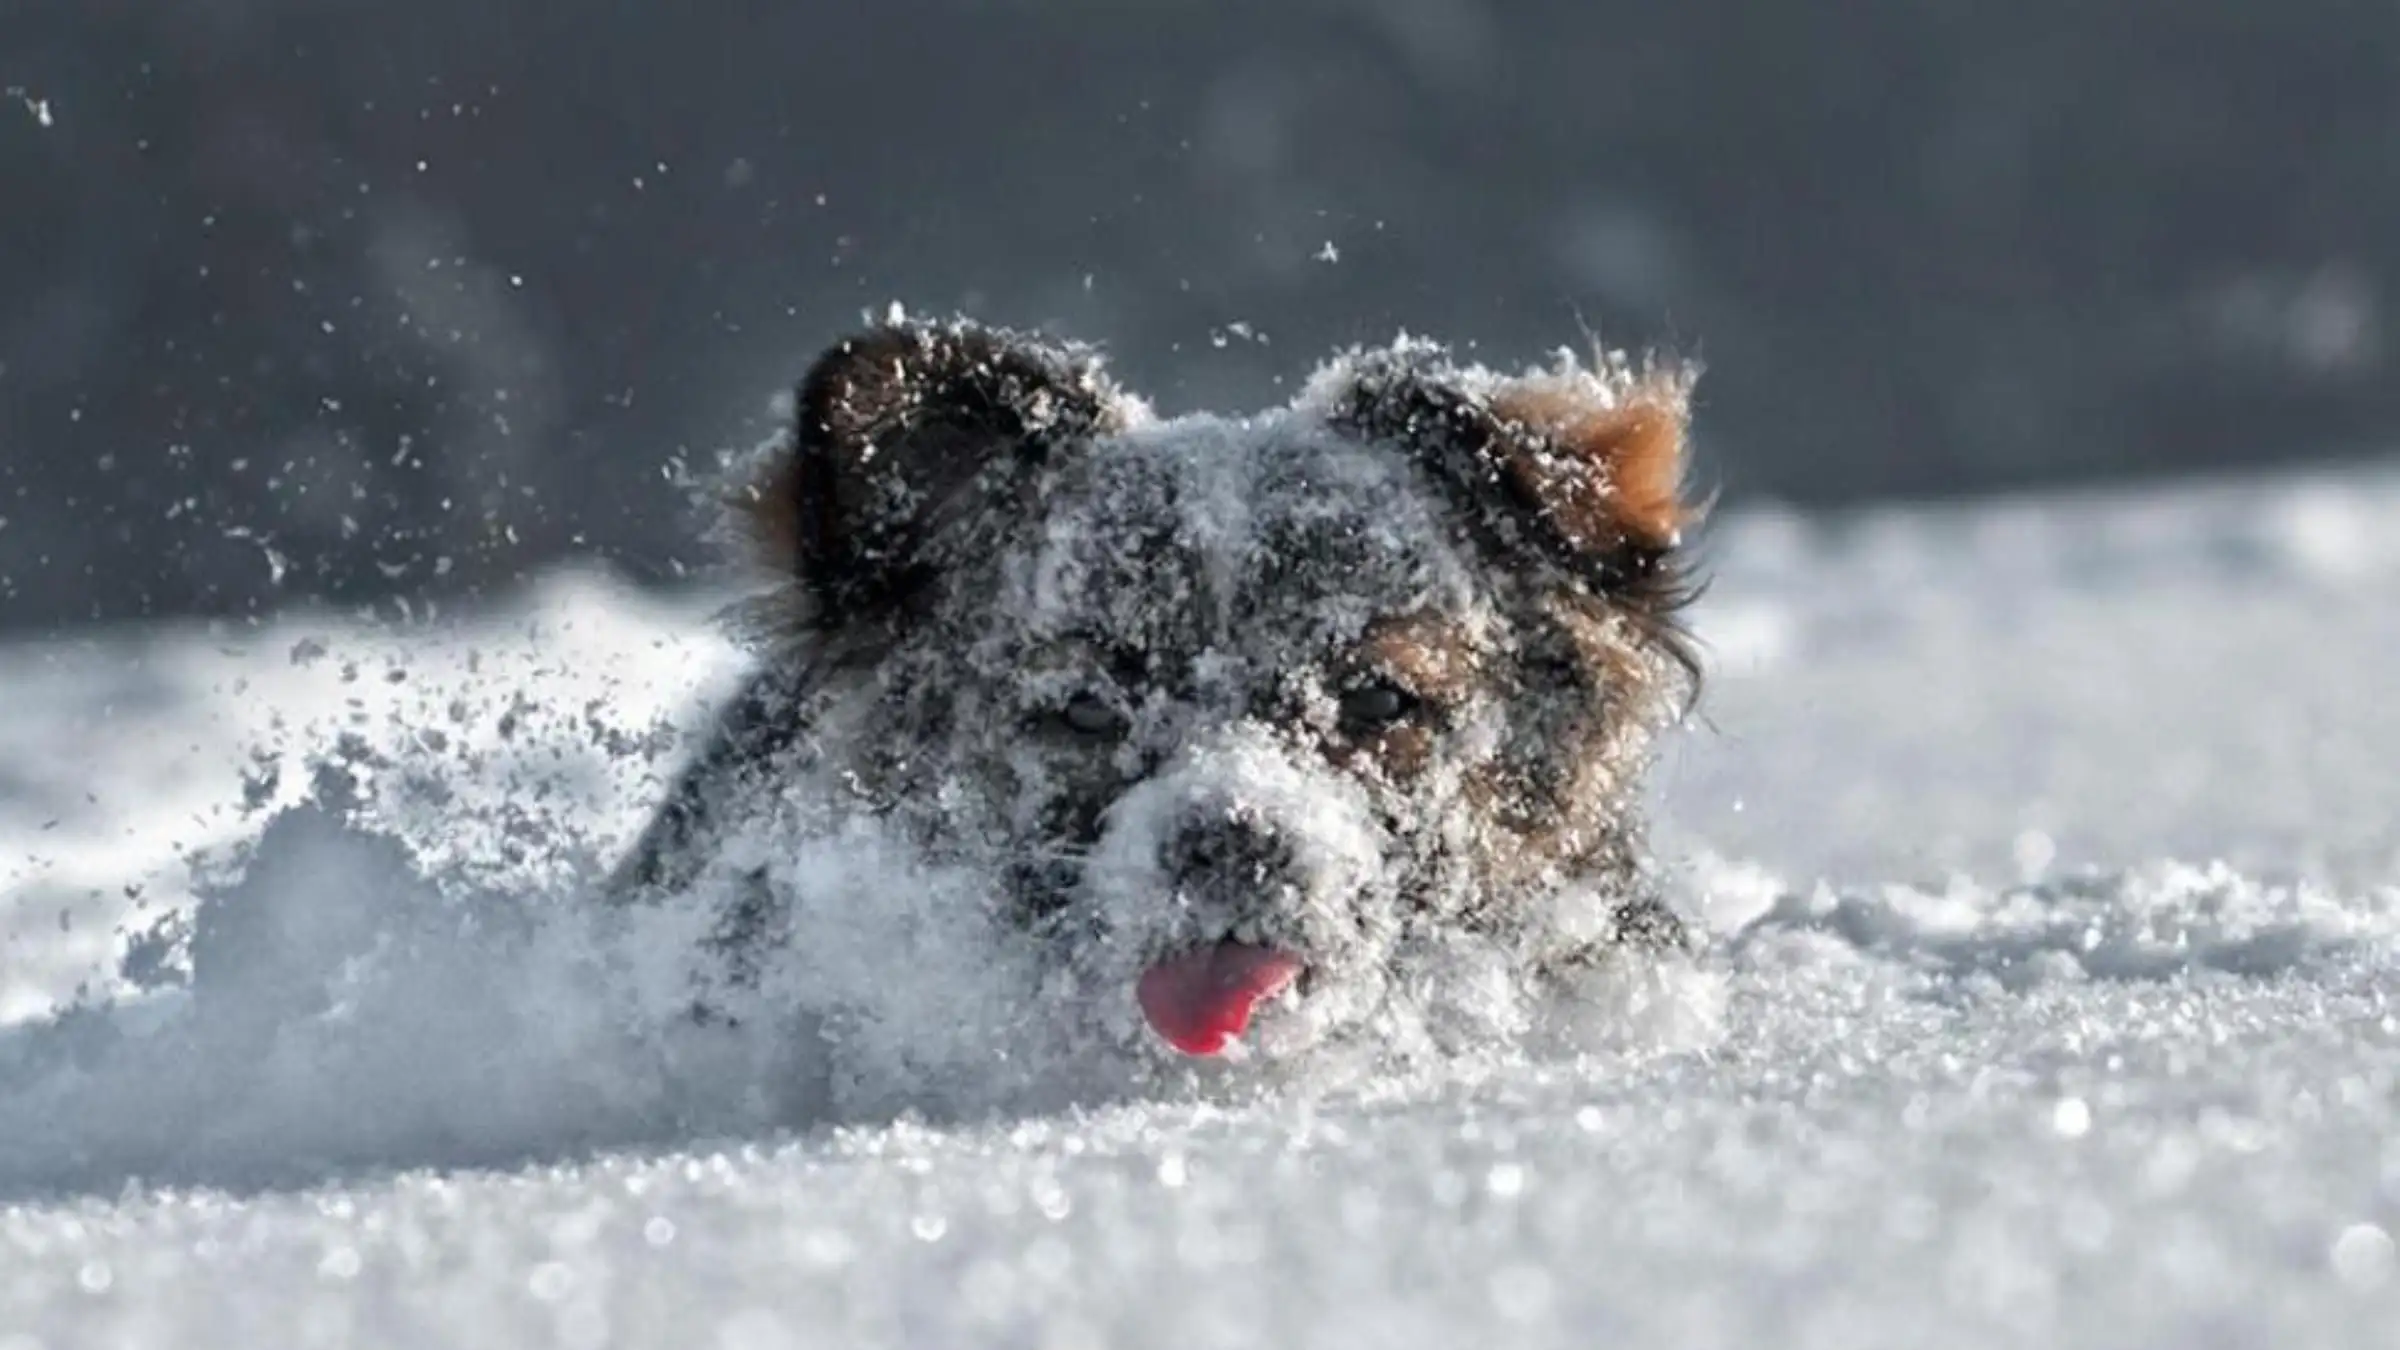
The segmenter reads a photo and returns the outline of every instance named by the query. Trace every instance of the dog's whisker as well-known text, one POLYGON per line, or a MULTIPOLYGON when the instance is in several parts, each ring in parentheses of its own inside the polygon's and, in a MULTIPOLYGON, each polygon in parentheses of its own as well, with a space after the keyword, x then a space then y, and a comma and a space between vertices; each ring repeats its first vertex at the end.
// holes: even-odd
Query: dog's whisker
POLYGON ((1048 847, 1037 845, 1016 845, 1000 855, 1011 861, 1059 862, 1086 863, 1092 859, 1093 851, 1089 847, 1067 846, 1048 847))

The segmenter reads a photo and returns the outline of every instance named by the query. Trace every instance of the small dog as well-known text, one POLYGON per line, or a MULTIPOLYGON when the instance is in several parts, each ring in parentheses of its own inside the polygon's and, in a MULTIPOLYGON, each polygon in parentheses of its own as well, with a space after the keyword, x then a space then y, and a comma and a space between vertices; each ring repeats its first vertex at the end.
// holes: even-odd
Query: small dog
MULTIPOLYGON (((782 787, 830 771, 849 811, 877 818, 927 853, 988 867, 999 919, 1141 1015, 1159 1040, 1191 1056, 1219 1053, 1258 1017, 1310 1019, 1313 1034, 1363 1028, 1427 953, 1471 939, 1520 979, 1558 978, 1626 944, 1679 945, 1684 935, 1645 869, 1637 798, 1651 740, 1698 691, 1698 665, 1679 616, 1694 593, 1683 559, 1687 368, 1614 357, 1505 377, 1458 366, 1419 341, 1348 353, 1323 367, 1291 406, 1245 419, 1156 418, 1081 347, 967 324, 896 321, 837 344, 800 384, 794 424, 739 495, 746 530, 780 582, 766 602, 777 637, 616 876, 623 897, 688 889, 782 787)), ((794 903, 759 881, 722 915, 715 941, 736 965, 779 940, 794 903)))

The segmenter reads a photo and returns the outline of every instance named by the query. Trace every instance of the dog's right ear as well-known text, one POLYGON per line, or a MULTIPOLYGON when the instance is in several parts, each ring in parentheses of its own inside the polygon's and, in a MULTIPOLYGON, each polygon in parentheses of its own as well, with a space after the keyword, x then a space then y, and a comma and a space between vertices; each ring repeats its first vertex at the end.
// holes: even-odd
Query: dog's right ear
POLYGON ((1067 445, 1122 425, 1129 407, 1089 350, 975 325, 895 322, 843 340, 819 357, 798 387, 794 425, 737 503, 759 556, 781 575, 795 580, 803 606, 797 622, 821 630, 904 607, 952 562, 943 541, 957 537, 962 519, 1011 499, 1033 470, 1067 445))

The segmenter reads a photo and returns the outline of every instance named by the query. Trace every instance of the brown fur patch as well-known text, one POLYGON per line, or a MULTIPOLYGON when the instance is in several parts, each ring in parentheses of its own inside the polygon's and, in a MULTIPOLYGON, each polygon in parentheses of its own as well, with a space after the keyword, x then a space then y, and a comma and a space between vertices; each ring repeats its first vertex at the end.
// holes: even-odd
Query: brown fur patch
POLYGON ((1682 500, 1690 379, 1681 372, 1653 368, 1617 399, 1584 375, 1536 376, 1508 382, 1490 400, 1495 414, 1540 433, 1535 442, 1514 448, 1508 455, 1508 470, 1546 509, 1563 535, 1577 548, 1600 553, 1629 542, 1651 549, 1672 548, 1692 516, 1682 500))
MULTIPOLYGON (((1354 670, 1388 678, 1435 709, 1447 709, 1467 702, 1481 676, 1479 654, 1463 631, 1432 615, 1401 615, 1377 621, 1353 651, 1347 663, 1354 670)), ((1356 768, 1361 755, 1369 756, 1393 781, 1404 781, 1419 774, 1431 763, 1437 743, 1433 729, 1419 723, 1402 723, 1356 741, 1337 740, 1328 757, 1337 767, 1356 768)))
POLYGON ((1421 774, 1432 762, 1436 744, 1434 731, 1422 725, 1404 724, 1383 730, 1362 741, 1337 740, 1328 748, 1327 761, 1337 768, 1354 772, 1360 768, 1362 758, 1370 759, 1388 781, 1405 782, 1421 774))
POLYGON ((781 577, 797 573, 800 561, 801 502, 799 469, 795 449, 786 438, 753 474, 733 487, 725 501, 750 564, 767 573, 781 577))
MULTIPOLYGON (((1640 767, 1639 751, 1651 728, 1638 710, 1657 704, 1656 685, 1669 674, 1655 657, 1645 657, 1640 636, 1623 612, 1576 588, 1558 588, 1542 601, 1541 611, 1578 674, 1580 687, 1572 698, 1555 706, 1557 720, 1470 776, 1464 786, 1469 800, 1511 844, 1493 851, 1489 863, 1493 878, 1521 886, 1570 869, 1610 835, 1625 783, 1640 767)), ((1541 691, 1521 687, 1515 692, 1522 702, 1542 703, 1541 691)))
POLYGON ((1401 616, 1383 620, 1372 626, 1352 658, 1359 667, 1385 672, 1418 697, 1436 705, 1454 705, 1465 700, 1478 676, 1479 657, 1467 636, 1452 625, 1430 616, 1401 616))

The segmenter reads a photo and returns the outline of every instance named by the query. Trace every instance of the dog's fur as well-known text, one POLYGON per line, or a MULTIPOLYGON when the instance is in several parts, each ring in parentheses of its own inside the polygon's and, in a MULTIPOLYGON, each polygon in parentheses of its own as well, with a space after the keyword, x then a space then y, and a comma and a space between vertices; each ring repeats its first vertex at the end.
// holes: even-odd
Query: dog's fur
MULTIPOLYGON (((1624 943, 1675 944, 1682 933, 1645 872, 1636 799, 1651 737, 1697 692, 1697 667, 1678 615, 1693 593, 1683 563, 1686 369, 1610 359, 1501 378, 1409 341, 1330 362, 1290 407, 1240 420, 1156 419, 1083 348, 971 325, 894 322, 835 345, 801 383, 794 426, 741 495, 749 534, 774 575, 770 649, 617 877, 624 895, 688 888, 781 787, 812 773, 931 854, 990 865, 1003 921, 1034 934, 1085 977, 1126 986, 1153 960, 1230 936, 1298 953, 1309 966, 1294 998, 1339 1025, 1362 1024, 1417 951, 1464 933, 1485 939, 1529 979, 1572 968, 1624 943)), ((736 963, 777 941, 792 898, 760 885, 724 916, 718 938, 736 963)))

